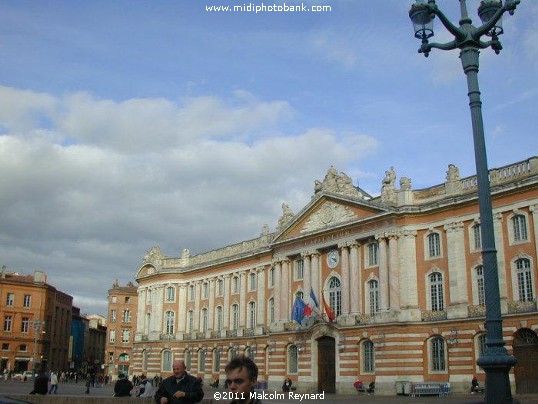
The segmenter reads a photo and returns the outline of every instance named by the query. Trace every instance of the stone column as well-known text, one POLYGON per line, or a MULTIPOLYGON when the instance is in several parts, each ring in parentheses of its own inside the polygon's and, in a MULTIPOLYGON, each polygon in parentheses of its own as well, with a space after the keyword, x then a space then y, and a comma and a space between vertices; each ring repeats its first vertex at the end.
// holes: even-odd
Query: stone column
POLYGON ((311 285, 317 300, 320 305, 322 306, 320 290, 321 292, 320 279, 320 275, 321 271, 320 264, 320 252, 316 250, 311 253, 311 285))
POLYGON ((400 309, 400 292, 399 288, 400 286, 398 250, 398 240, 396 235, 390 235, 389 238, 389 306, 391 311, 395 311, 400 309))
POLYGON ((228 330, 229 328, 229 318, 231 309, 230 304, 231 285, 230 283, 232 278, 231 274, 225 274, 223 277, 224 298, 223 309, 223 329, 228 330))
POLYGON ((400 308, 409 312, 408 320, 420 321, 420 313, 418 312, 418 286, 417 269, 416 246, 416 240, 417 232, 409 230, 401 230, 398 241, 400 278, 400 308), (413 316, 411 313, 412 309, 417 311, 413 316))
POLYGON ((462 222, 454 222, 444 226, 446 234, 446 244, 445 249, 448 262, 449 291, 450 295, 445 297, 445 305, 450 300, 449 317, 458 318, 467 314, 467 307, 468 302, 467 295, 467 266, 465 258, 465 247, 462 222))
POLYGON ((309 253, 307 252, 302 252, 301 255, 303 259, 303 266, 304 270, 303 277, 303 285, 304 295, 305 301, 308 301, 310 292, 311 284, 311 257, 309 253))
POLYGON ((289 303, 290 299, 291 285, 290 260, 287 258, 282 261, 281 278, 281 294, 280 292, 281 304, 280 309, 281 319, 286 322, 290 320, 291 311, 291 307, 289 303))
POLYGON ((144 332, 145 310, 146 302, 146 288, 139 288, 138 291, 137 315, 137 319, 136 332, 137 333, 143 334, 144 332))
POLYGON ((187 284, 180 284, 179 287, 178 310, 178 331, 181 333, 185 333, 186 329, 186 317, 187 295, 187 284))
POLYGON ((248 279, 248 273, 245 271, 241 271, 239 274, 239 290, 240 294, 239 299, 239 328, 246 328, 246 316, 247 310, 246 303, 246 299, 248 279))
POLYGON ((164 286, 160 285, 154 288, 154 293, 152 301, 152 331, 157 333, 161 333, 163 329, 163 313, 164 291, 164 286))
POLYGON ((279 259, 274 261, 274 285, 273 289, 274 297, 274 303, 275 321, 278 322, 282 321, 281 314, 281 273, 282 265, 279 259))
MULTIPOLYGON (((507 288, 507 269, 505 263, 505 244, 503 232, 503 216, 501 212, 493 215, 493 222, 495 241, 495 247, 497 251, 498 279, 499 277, 499 291, 501 302, 501 309, 503 313, 507 313, 507 299, 508 295, 507 288)), ((534 226, 537 226, 536 221, 534 226)))
POLYGON ((387 253, 387 246, 386 239, 384 234, 380 235, 376 235, 375 237, 378 241, 379 247, 379 276, 380 298, 380 312, 387 311, 389 306, 389 296, 388 291, 389 285, 387 253))
POLYGON ((265 293, 265 269, 262 265, 256 268, 257 280, 257 302, 256 325, 263 326, 265 323, 265 319, 266 307, 265 303, 266 298, 265 293))
POLYGON ((356 242, 352 242, 350 245, 350 313, 355 315, 360 313, 361 309, 360 304, 363 290, 360 261, 360 245, 356 242))
POLYGON ((341 274, 342 280, 341 284, 342 294, 342 315, 345 316, 350 313, 350 295, 351 291, 350 288, 352 284, 350 278, 350 260, 348 242, 345 242, 337 246, 340 248, 341 254, 341 274))
POLYGON ((215 298, 216 278, 213 278, 208 280, 209 284, 209 288, 208 311, 208 330, 213 330, 214 328, 214 324, 215 302, 215 298))
POLYGON ((195 281, 194 284, 194 327, 193 331, 201 331, 201 323, 200 319, 201 315, 200 300, 202 295, 201 294, 201 288, 202 282, 200 281, 195 281))

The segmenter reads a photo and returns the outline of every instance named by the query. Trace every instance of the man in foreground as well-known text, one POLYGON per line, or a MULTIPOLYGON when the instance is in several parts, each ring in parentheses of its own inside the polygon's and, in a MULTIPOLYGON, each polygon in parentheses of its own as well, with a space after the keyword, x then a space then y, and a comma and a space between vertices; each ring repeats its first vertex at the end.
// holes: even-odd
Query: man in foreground
POLYGON ((254 392, 257 381, 258 373, 258 369, 255 363, 250 358, 243 356, 238 356, 230 361, 225 368, 226 376, 226 384, 232 394, 232 400, 230 404, 261 404, 261 400, 255 398, 251 399, 251 392, 254 392))
POLYGON ((185 361, 175 360, 173 363, 173 375, 163 380, 159 388, 155 394, 155 400, 157 404, 193 404, 201 401, 204 396, 200 381, 199 379, 186 373, 185 361))

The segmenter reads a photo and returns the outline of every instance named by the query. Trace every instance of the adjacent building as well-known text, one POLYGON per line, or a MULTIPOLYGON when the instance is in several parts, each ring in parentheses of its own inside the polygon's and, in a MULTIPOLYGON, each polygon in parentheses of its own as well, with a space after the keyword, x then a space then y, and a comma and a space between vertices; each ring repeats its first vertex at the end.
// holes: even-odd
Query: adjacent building
MULTIPOLYGON (((331 167, 322 181, 316 181, 311 201, 296 214, 285 204, 274 232, 265 226, 259 237, 193 256, 187 248, 177 257, 168 257, 156 246, 146 253, 135 277, 138 283, 136 322, 130 373, 171 375, 173 359, 184 359, 191 373, 207 380, 223 379, 225 363, 237 353, 253 357, 260 369, 259 380, 278 390, 286 376, 302 391, 347 392, 358 377, 366 383, 375 380, 379 394, 394 394, 398 381, 450 381, 453 391, 468 391, 473 374, 484 380, 484 374, 475 362, 485 347, 485 296, 480 227, 476 177, 461 178, 457 167, 450 165, 444 181, 425 189, 412 190, 410 178, 401 177, 397 185, 394 169, 387 170, 379 196, 374 197, 352 184, 350 177, 331 167), (306 303, 315 311, 301 320, 301 310, 291 313, 297 301, 306 303)), ((538 356, 537 268, 538 196, 538 157, 490 171, 504 337, 508 351, 519 360, 509 377, 519 393, 538 391, 538 362, 532 359, 538 356)), ((109 315, 123 316, 123 307, 110 302, 109 315)), ((109 350, 115 359, 119 351, 111 349, 109 332, 109 350)), ((108 295, 115 296, 115 287, 108 295)))
POLYGON ((69 344, 71 331, 72 307, 72 296, 58 290, 46 282, 46 274, 37 270, 33 276, 9 272, 3 266, 0 278, 0 335, 1 347, 0 354, 1 358, 0 369, 16 372, 34 369, 34 365, 45 360, 50 368, 56 370, 67 370, 69 366, 69 344))
POLYGON ((128 375, 133 375, 133 370, 130 365, 132 361, 133 351, 133 341, 136 329, 137 318, 138 296, 137 288, 131 281, 125 286, 120 286, 117 279, 108 292, 108 324, 106 346, 106 373, 114 379, 116 379, 120 373, 128 375))

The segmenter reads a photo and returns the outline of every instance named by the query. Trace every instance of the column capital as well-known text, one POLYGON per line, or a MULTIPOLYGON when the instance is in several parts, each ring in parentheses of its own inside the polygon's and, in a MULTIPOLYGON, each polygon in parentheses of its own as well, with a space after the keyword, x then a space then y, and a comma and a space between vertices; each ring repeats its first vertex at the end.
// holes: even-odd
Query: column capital
POLYGON ((464 225, 462 221, 453 221, 443 226, 444 230, 447 232, 451 232, 460 231, 463 229, 464 225))
POLYGON ((537 212, 538 210, 538 204, 534 204, 536 205, 530 205, 529 207, 529 211, 533 213, 537 212))

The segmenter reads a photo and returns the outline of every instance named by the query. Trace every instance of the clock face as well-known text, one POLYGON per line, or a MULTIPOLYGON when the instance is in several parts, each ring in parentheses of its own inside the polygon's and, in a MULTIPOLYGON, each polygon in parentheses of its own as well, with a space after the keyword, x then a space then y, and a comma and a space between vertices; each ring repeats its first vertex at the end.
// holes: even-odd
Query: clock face
POLYGON ((332 250, 328 253, 327 258, 327 264, 330 268, 334 268, 338 265, 339 259, 339 254, 337 250, 332 250))

